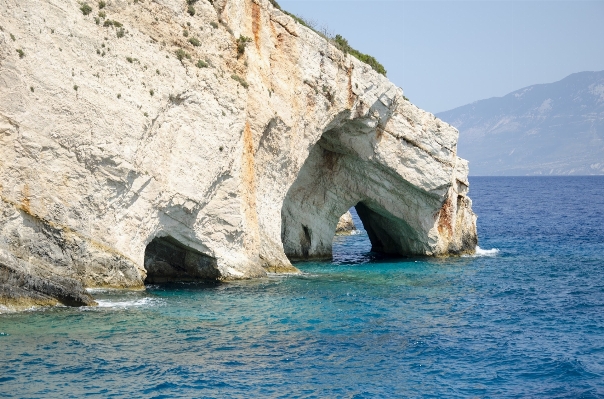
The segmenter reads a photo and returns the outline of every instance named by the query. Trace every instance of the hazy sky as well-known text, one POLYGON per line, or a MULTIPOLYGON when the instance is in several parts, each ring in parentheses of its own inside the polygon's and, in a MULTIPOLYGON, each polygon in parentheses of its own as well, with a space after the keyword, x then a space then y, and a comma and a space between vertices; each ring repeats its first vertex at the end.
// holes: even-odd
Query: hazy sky
POLYGON ((503 95, 531 84, 555 82, 574 72, 604 70, 604 1, 446 1, 312 0, 277 0, 282 8, 327 27, 333 34, 340 33, 354 47, 377 58, 387 69, 389 78, 404 90, 406 96, 419 107, 434 113, 445 111, 477 100, 503 95))

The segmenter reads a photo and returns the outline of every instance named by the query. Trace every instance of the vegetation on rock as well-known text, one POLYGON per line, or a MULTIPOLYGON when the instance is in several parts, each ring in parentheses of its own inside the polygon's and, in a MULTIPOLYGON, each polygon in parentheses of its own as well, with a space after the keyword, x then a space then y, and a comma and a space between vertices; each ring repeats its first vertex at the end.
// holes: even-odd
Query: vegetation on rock
POLYGON ((351 47, 346 39, 340 35, 333 37, 331 37, 325 28, 321 33, 316 27, 314 23, 282 9, 276 0, 269 0, 272 5, 294 19, 298 23, 312 30, 334 44, 339 49, 345 53, 349 54, 354 57, 367 64, 377 72, 385 76, 386 76, 386 70, 382 64, 377 61, 374 57, 363 53, 351 47))
POLYGON ((237 49, 238 55, 240 55, 244 54, 247 43, 251 42, 253 40, 250 38, 242 35, 241 34, 237 40, 237 49))
POLYGON ((92 11, 92 7, 86 3, 82 3, 80 8, 81 12, 86 16, 90 14, 92 11))
POLYGON ((248 84, 243 78, 235 74, 231 75, 231 78, 238 82, 240 85, 247 89, 249 85, 248 84))
POLYGON ((385 76, 386 76, 386 70, 382 64, 377 61, 374 57, 360 52, 349 45, 347 40, 340 35, 336 35, 333 41, 334 45, 339 49, 345 53, 349 54, 372 67, 375 71, 385 76))
POLYGON ((179 48, 175 53, 178 60, 182 62, 184 58, 190 59, 191 57, 190 55, 181 48, 179 48))

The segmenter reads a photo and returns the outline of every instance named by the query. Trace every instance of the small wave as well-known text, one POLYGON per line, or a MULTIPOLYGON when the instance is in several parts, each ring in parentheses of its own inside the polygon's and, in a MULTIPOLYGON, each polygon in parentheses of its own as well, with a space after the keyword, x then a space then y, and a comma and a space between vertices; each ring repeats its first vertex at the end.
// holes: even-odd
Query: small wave
POLYGON ((143 291, 145 290, 144 286, 143 288, 123 288, 101 287, 89 287, 85 289, 87 290, 86 291, 91 294, 108 293, 121 292, 119 291, 128 292, 132 292, 143 291))
MULTIPOLYGON (((48 306, 34 305, 26 307, 15 307, 17 308, 0 305, 0 314, 7 314, 25 312, 29 312, 43 310, 49 308, 48 306)), ((64 305, 55 305, 57 307, 62 306, 64 305)))
POLYGON ((489 257, 496 256, 500 251, 500 250, 496 248, 488 249, 483 249, 478 246, 477 246, 475 250, 475 253, 470 255, 464 255, 464 257, 489 257))
POLYGON ((334 238, 337 237, 341 237, 343 238, 354 235, 358 235, 365 234, 365 230, 355 229, 356 230, 352 230, 336 233, 334 238))
POLYGON ((287 278, 293 276, 298 276, 304 273, 300 271, 296 271, 298 272, 279 272, 275 273, 271 272, 267 272, 267 277, 283 278, 287 278))
POLYGON ((474 256, 478 257, 487 256, 496 256, 500 251, 500 250, 496 248, 488 249, 483 249, 478 246, 477 245, 476 250, 474 256))
POLYGON ((7 313, 13 313, 14 311, 14 310, 8 307, 1 305, 0 306, 0 314, 7 313))
POLYGON ((111 289, 103 288, 92 288, 88 287, 90 288, 86 288, 86 291, 91 294, 105 293, 109 291, 111 289))
POLYGON ((274 273, 268 272, 266 277, 273 278, 286 279, 290 278, 301 277, 316 277, 319 275, 301 271, 297 271, 299 272, 281 273, 274 273))
POLYGON ((121 301, 101 299, 97 299, 96 301, 98 305, 97 308, 125 308, 147 306, 155 306, 160 305, 164 303, 164 301, 156 298, 150 298, 145 298, 137 299, 121 301))

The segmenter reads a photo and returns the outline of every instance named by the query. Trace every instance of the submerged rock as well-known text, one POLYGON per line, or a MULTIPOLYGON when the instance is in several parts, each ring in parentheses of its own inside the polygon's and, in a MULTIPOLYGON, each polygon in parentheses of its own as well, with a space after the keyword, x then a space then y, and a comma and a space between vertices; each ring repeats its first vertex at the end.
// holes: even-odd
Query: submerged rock
POLYGON ((4 256, 1 298, 81 304, 92 303, 81 287, 142 287, 147 277, 150 281, 253 278, 272 272, 297 272, 289 260, 330 257, 333 237, 340 215, 355 205, 375 250, 392 254, 446 256, 474 251, 477 242, 475 219, 468 193, 467 162, 456 156, 457 130, 407 101, 400 89, 365 64, 348 55, 264 0, 219 0, 195 3, 195 15, 187 13, 187 2, 113 2, 105 6, 106 20, 96 19, 98 9, 85 16, 74 1, 7 0, 0 5, 0 131, 0 250, 4 256))

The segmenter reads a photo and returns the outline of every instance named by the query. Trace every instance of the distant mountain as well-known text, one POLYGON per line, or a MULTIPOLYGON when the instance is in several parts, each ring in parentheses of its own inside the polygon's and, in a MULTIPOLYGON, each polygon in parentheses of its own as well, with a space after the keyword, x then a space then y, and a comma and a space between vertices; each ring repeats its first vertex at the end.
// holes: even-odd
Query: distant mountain
POLYGON ((604 71, 575 73, 555 83, 534 85, 513 92, 508 95, 479 101, 437 114, 438 117, 459 129, 458 155, 470 160, 470 175, 581 175, 604 174, 604 71))

